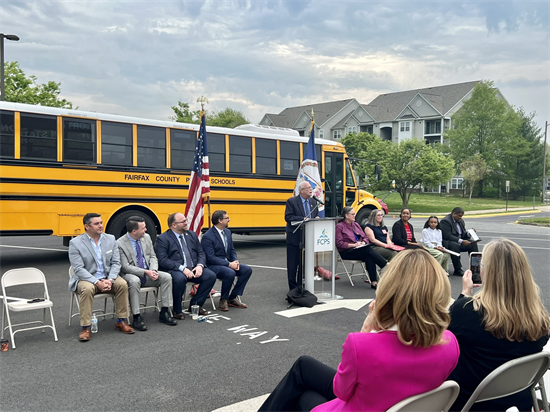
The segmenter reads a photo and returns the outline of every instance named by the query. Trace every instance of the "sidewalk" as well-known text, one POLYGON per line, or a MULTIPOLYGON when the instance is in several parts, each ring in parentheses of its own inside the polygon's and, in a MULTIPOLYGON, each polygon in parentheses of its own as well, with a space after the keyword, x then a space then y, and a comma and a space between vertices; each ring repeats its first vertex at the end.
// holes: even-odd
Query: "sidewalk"
MULTIPOLYGON (((546 205, 544 206, 538 206, 534 209, 530 207, 509 208, 491 209, 483 210, 467 211, 466 210, 464 214, 470 217, 481 217, 485 216, 506 215, 510 215, 527 213, 531 213, 550 212, 550 205, 546 205)), ((413 216, 415 218, 427 218, 434 215, 440 218, 444 217, 451 212, 450 210, 445 212, 427 213, 414 213, 413 216)), ((400 212, 393 212, 389 211, 388 216, 398 216, 400 212)))

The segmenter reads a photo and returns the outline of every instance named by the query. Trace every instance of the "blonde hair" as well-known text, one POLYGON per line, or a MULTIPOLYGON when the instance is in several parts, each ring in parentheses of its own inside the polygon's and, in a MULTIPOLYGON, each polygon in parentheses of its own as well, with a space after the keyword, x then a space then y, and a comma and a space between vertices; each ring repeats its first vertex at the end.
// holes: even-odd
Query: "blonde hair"
POLYGON ((377 291, 375 311, 375 318, 377 329, 386 330, 397 324, 399 339, 403 344, 426 348, 437 344, 442 343, 442 335, 449 325, 450 319, 448 308, 451 297, 451 288, 445 272, 437 261, 426 251, 419 249, 401 251, 392 261, 379 283, 377 291))
POLYGON ((539 289, 533 279, 529 263, 524 251, 514 241, 504 238, 486 244, 482 257, 483 289, 472 298, 475 311, 483 312, 484 329, 497 338, 504 338, 510 341, 516 341, 520 342, 524 339, 535 341, 548 333, 550 326, 550 318, 540 298, 539 289))

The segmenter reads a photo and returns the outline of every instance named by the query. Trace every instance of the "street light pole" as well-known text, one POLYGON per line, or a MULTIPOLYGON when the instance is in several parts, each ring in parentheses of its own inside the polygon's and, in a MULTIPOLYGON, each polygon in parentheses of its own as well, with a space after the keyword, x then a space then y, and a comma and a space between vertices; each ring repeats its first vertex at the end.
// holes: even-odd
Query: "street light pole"
POLYGON ((19 41, 19 37, 16 35, 9 35, 11 34, 6 35, 0 32, 0 90, 1 94, 0 99, 1 101, 5 101, 5 90, 4 67, 4 38, 12 41, 19 41))
POLYGON ((548 183, 546 179, 546 155, 547 137, 548 121, 546 121, 545 124, 545 133, 544 142, 543 155, 544 153, 543 162, 543 168, 542 199, 542 203, 544 206, 545 202, 546 196, 546 191, 548 183))

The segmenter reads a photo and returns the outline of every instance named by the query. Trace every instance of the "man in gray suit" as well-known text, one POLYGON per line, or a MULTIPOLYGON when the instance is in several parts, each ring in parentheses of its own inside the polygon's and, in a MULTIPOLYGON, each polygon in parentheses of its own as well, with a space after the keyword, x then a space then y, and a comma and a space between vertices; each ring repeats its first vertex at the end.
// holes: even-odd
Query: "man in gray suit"
POLYGON ((128 310, 128 286, 125 280, 118 276, 121 267, 118 248, 114 236, 103 233, 103 223, 100 215, 96 213, 87 213, 83 219, 85 233, 71 240, 69 246, 69 259, 74 272, 69 282, 69 290, 79 295, 80 317, 80 322, 82 329, 79 335, 79 341, 88 341, 90 337, 90 332, 94 295, 101 292, 108 293, 112 291, 115 295, 115 306, 117 318, 115 329, 127 334, 134 334, 134 329, 129 326, 126 321, 129 315, 128 310))
POLYGON ((117 240, 122 267, 120 275, 127 281, 130 299, 130 306, 133 317, 132 327, 139 331, 146 331, 147 327, 140 316, 140 287, 160 287, 160 295, 162 308, 159 317, 159 322, 169 325, 177 325, 177 320, 169 315, 168 308, 172 306, 172 279, 169 273, 158 271, 158 262, 150 236, 146 233, 147 229, 144 219, 139 216, 133 216, 126 220, 127 233, 117 240))

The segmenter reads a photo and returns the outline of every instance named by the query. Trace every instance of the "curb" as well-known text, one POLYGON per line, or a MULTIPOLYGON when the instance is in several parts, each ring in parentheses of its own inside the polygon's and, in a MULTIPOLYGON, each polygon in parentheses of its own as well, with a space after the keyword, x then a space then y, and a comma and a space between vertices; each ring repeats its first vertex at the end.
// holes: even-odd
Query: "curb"
MULTIPOLYGON (((527 213, 525 212, 532 213, 540 213, 543 211, 535 209, 535 210, 530 209, 525 210, 510 212, 495 212, 491 213, 489 210, 478 214, 466 214, 465 212, 464 218, 470 219, 471 218, 489 217, 496 216, 519 215, 527 213)), ((444 217, 450 213, 433 213, 429 214, 422 214, 420 215, 414 214, 411 218, 428 218, 435 215, 440 219, 444 217)), ((398 217, 400 213, 389 213, 385 216, 390 216, 390 215, 394 218, 398 217)))

